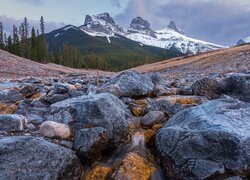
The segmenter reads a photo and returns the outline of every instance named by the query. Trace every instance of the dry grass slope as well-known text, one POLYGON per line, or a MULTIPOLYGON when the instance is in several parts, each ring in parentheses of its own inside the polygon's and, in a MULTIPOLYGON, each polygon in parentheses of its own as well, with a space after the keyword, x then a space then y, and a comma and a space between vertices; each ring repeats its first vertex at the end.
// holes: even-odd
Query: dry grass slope
POLYGON ((213 73, 221 73, 240 72, 250 70, 250 45, 241 46, 209 52, 204 53, 194 56, 178 58, 171 59, 163 61, 158 63, 143 65, 133 69, 143 73, 150 72, 162 72, 163 76, 179 77, 183 77, 189 74, 200 75, 205 75, 213 73))

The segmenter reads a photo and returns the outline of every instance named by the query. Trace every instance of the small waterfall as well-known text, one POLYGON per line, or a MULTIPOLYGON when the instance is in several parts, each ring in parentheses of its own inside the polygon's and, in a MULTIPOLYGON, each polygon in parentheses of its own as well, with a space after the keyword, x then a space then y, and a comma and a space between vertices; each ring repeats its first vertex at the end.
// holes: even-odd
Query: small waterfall
POLYGON ((145 147, 145 141, 144 143, 145 139, 144 134, 145 133, 138 131, 132 136, 132 147, 137 147, 137 146, 141 147, 145 147))

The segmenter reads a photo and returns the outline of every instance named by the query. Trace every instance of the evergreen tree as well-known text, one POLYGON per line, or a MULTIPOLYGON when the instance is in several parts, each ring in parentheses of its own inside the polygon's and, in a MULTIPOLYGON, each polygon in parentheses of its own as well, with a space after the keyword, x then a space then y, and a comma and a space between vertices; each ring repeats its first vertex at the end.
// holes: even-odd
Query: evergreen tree
POLYGON ((0 49, 4 49, 4 40, 3 27, 2 22, 0 22, 0 49))
POLYGON ((7 51, 13 53, 12 39, 11 35, 9 35, 7 39, 7 46, 6 47, 7 51))
POLYGON ((33 60, 37 60, 37 49, 36 44, 37 46, 36 40, 37 42, 36 38, 36 34, 35 29, 36 28, 32 27, 31 34, 31 59, 33 60))
POLYGON ((43 16, 41 16, 40 21, 40 33, 41 33, 39 37, 39 42, 40 46, 39 51, 39 58, 42 62, 46 62, 46 60, 48 57, 48 46, 45 35, 45 25, 43 16))
POLYGON ((17 27, 14 25, 13 26, 13 53, 17 55, 20 55, 20 45, 19 40, 17 27))

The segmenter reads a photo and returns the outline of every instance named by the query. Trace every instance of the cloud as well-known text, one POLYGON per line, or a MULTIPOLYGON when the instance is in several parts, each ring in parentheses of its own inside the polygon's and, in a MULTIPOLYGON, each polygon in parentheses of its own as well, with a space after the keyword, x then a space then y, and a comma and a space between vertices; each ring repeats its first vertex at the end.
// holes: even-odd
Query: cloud
MULTIPOLYGON (((9 17, 5 15, 0 15, 0 22, 4 23, 3 24, 4 31, 7 33, 12 33, 12 31, 13 25, 20 26, 20 25, 23 21, 23 19, 17 19, 10 17, 9 17)), ((50 22, 47 22, 45 17, 45 30, 46 32, 50 32, 51 31, 59 28, 65 26, 65 23, 50 22)), ((37 20, 32 20, 28 19, 28 22, 30 26, 30 28, 35 27, 35 29, 39 29, 40 27, 40 22, 37 20)))
POLYGON ((153 29, 158 29, 165 28, 170 20, 175 20, 177 24, 182 29, 190 36, 209 41, 226 45, 231 45, 241 38, 250 35, 250 23, 249 19, 250 15, 250 0, 184 0, 153 0, 130 0, 127 7, 124 12, 115 17, 117 22, 127 27, 133 17, 140 16, 149 21, 153 29))
POLYGON ((16 2, 21 3, 26 3, 32 5, 42 5, 44 2, 44 0, 15 0, 16 2))
POLYGON ((111 4, 116 7, 121 8, 120 0, 110 0, 111 4))

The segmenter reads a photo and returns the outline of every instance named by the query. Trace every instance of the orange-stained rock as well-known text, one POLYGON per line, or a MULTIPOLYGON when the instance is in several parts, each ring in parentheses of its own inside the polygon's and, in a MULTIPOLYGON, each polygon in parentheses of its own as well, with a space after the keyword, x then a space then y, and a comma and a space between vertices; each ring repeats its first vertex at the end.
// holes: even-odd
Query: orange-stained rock
POLYGON ((159 129, 163 127, 163 124, 156 124, 154 125, 153 125, 151 129, 152 129, 152 130, 157 132, 159 129))
POLYGON ((112 178, 116 179, 117 180, 149 180, 151 176, 154 172, 157 169, 153 166, 151 166, 151 164, 141 156, 136 153, 132 152, 130 152, 123 160, 121 164, 117 170, 113 173, 112 178))
POLYGON ((32 96, 30 98, 34 100, 39 98, 43 95, 41 93, 37 93, 32 96))
POLYGON ((103 180, 107 179, 107 177, 112 170, 110 167, 103 165, 98 165, 96 166, 90 170, 84 178, 86 180, 103 180))
POLYGON ((145 144, 152 145, 155 143, 155 138, 156 132, 150 129, 146 130, 143 130, 145 144))
POLYGON ((12 114, 16 112, 18 108, 16 104, 10 104, 12 105, 4 104, 0 103, 0 114, 12 114))

